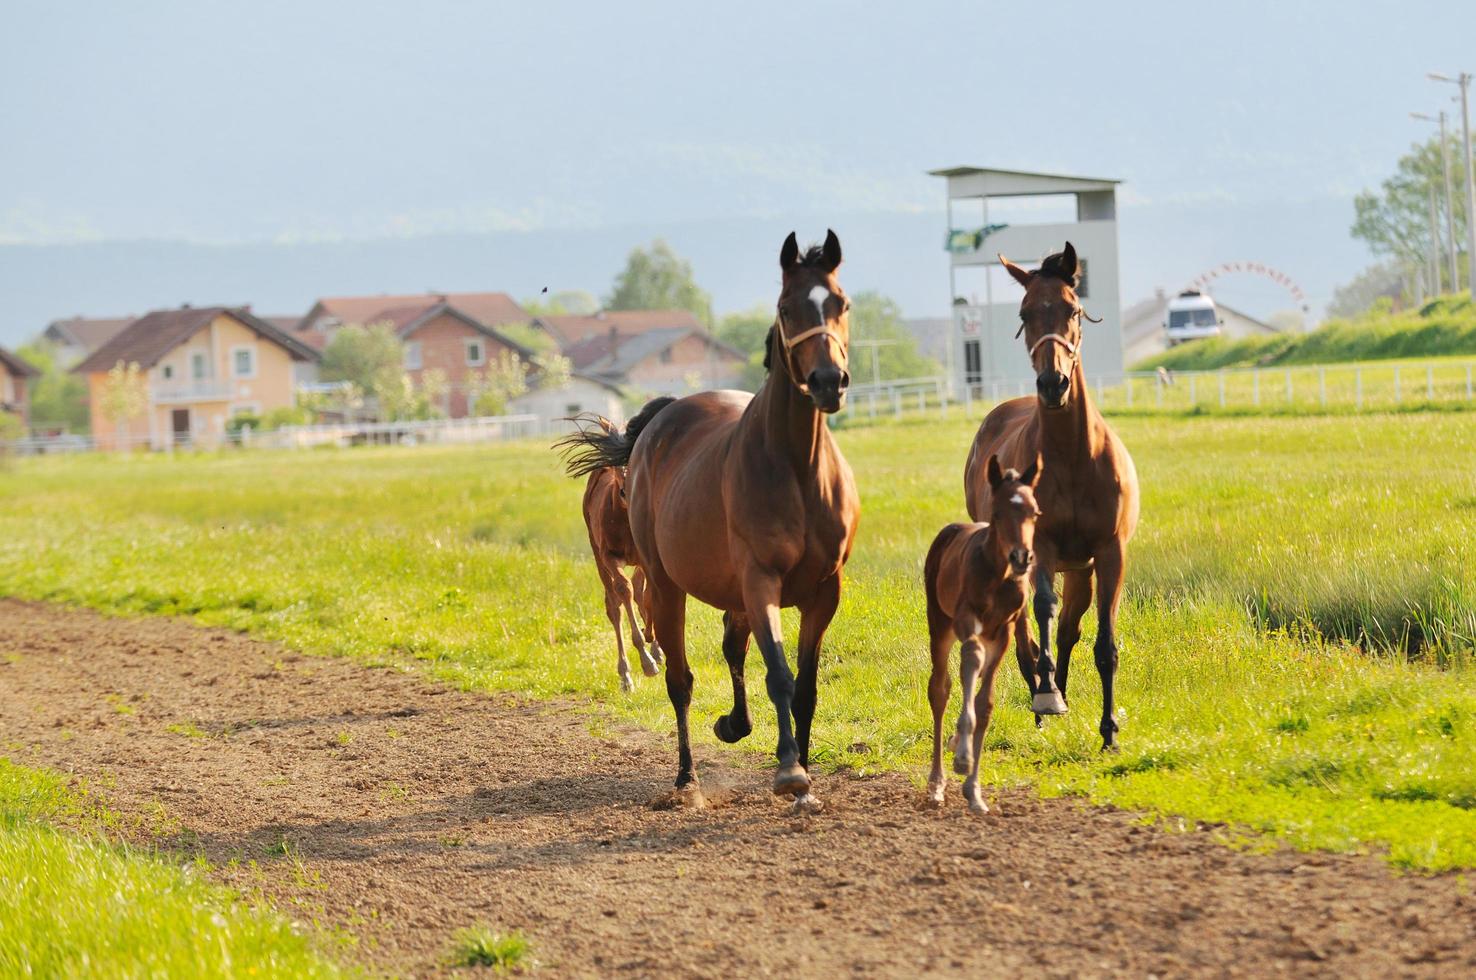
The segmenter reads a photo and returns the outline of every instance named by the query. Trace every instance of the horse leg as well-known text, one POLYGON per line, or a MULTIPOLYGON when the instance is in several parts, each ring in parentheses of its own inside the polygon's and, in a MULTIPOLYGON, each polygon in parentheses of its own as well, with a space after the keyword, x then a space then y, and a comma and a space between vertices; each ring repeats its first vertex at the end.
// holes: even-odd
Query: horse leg
MULTIPOLYGON (((1037 682, 1035 668, 1038 659, 1037 648, 1029 632, 1028 617, 1021 614, 1015 625, 1016 654, 1018 666, 1032 700, 1037 692, 1037 682)), ((1037 715, 1037 728, 1041 720, 1037 715)))
POLYGON ((615 633, 617 645, 617 668, 622 692, 629 692, 633 690, 633 684, 623 638, 621 618, 620 587, 626 585, 623 575, 602 557, 597 562, 603 586, 606 611, 615 633))
POLYGON ((955 773, 967 776, 974 770, 973 748, 975 727, 977 723, 974 693, 978 678, 983 665, 983 649, 976 634, 963 638, 960 657, 961 707, 956 729, 953 766, 955 773))
POLYGON ((1053 565, 1045 560, 1038 549, 1033 606, 1038 628, 1037 660, 1034 669, 1037 680, 1032 699, 1032 707, 1039 728, 1043 716, 1065 714, 1067 709, 1055 680, 1055 666, 1050 656, 1052 625, 1059 602, 1055 593, 1053 565))
POLYGON ((928 799, 939 806, 945 801, 946 779, 942 764, 944 718, 951 691, 952 681, 949 669, 949 657, 954 640, 951 618, 939 610, 935 610, 931 603, 928 611, 932 668, 928 688, 928 696, 933 718, 933 754, 928 786, 928 799))
POLYGON ((650 678, 659 674, 659 668, 655 660, 645 647, 639 628, 640 624, 635 611, 633 594, 639 594, 643 583, 638 579, 642 574, 638 566, 632 574, 635 578, 634 587, 626 583, 623 571, 616 569, 622 585, 621 596, 625 612, 628 619, 632 645, 636 648, 641 661, 643 673, 650 678))
POLYGON ((1103 751, 1116 751, 1118 747, 1116 737, 1118 725, 1115 719, 1114 685, 1119 656, 1119 651, 1116 634, 1116 622, 1120 604, 1125 566, 1125 544, 1119 540, 1115 540, 1096 556, 1098 632, 1094 647, 1095 662, 1102 682, 1102 714, 1099 729, 1103 739, 1103 751))
MULTIPOLYGON (((840 576, 836 575, 821 583, 809 605, 801 610, 796 681, 792 708, 795 722, 800 764, 808 774, 810 737, 814 713, 818 699, 818 663, 824 635, 838 606, 840 594, 840 576)), ((806 792, 795 796, 795 812, 819 812, 821 803, 812 793, 806 792)))
POLYGON ((679 759, 679 767, 675 785, 678 790, 693 788, 693 801, 700 804, 700 792, 696 792, 697 788, 690 743, 688 719, 694 678, 688 666, 684 639, 686 595, 673 584, 666 581, 656 588, 653 597, 653 611, 657 636, 667 651, 666 688, 676 716, 679 759))
POLYGON ((747 618, 741 613, 725 612, 723 616, 724 631, 722 641, 722 650, 730 671, 733 688, 734 701, 732 711, 726 715, 719 715, 714 724, 714 732, 721 741, 728 743, 736 743, 751 733, 752 727, 746 699, 745 664, 751 633, 747 618))
POLYGON ((636 607, 640 614, 644 638, 652 661, 659 666, 662 662, 663 658, 660 646, 655 637, 651 608, 651 586, 642 569, 638 565, 633 568, 632 578, 636 607))
POLYGON ((799 748, 793 733, 791 717, 795 685, 784 651, 781 638, 780 605, 781 587, 778 576, 751 564, 744 574, 743 591, 749 622, 766 666, 766 689, 776 711, 778 732, 776 751, 778 765, 773 782, 773 792, 777 795, 799 796, 808 793, 811 781, 799 759, 799 748))
POLYGON ((1002 628, 994 638, 984 645, 984 661, 980 686, 974 701, 975 723, 972 738, 973 759, 968 775, 963 785, 963 794, 972 813, 982 814, 988 812, 979 784, 978 775, 982 754, 983 740, 990 722, 995 703, 994 696, 995 680, 1008 646, 1009 634, 1007 628, 1002 628))
POLYGON ((1067 682, 1072 651, 1080 638, 1080 625, 1082 617, 1090 605, 1092 596, 1092 572, 1088 570, 1072 570, 1064 573, 1060 618, 1057 631, 1057 664, 1055 674, 1056 683, 1064 701, 1067 694, 1067 682))

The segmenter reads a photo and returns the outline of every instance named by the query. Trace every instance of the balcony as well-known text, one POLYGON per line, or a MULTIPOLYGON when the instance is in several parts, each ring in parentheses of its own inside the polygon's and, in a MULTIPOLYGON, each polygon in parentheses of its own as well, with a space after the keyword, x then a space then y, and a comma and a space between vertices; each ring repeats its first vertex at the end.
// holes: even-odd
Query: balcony
POLYGON ((153 392, 154 403, 159 404, 186 403, 208 401, 226 401, 232 399, 232 387, 228 382, 207 380, 182 385, 176 384, 156 386, 153 392))

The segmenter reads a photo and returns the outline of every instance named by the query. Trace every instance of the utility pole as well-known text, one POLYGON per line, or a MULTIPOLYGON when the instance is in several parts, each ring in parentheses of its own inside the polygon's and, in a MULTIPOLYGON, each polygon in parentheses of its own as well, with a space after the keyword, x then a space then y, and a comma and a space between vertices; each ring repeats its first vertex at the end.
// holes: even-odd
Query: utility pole
POLYGON ((1462 113, 1466 184, 1466 222, 1468 235, 1467 257, 1468 287, 1476 298, 1476 175, 1473 171, 1473 164, 1468 91, 1472 77, 1471 73, 1462 72, 1455 78, 1439 73, 1431 72, 1427 76, 1432 80, 1454 84, 1459 87, 1462 113))
POLYGON ((1442 291, 1441 283, 1440 240, 1437 212, 1435 188, 1433 182, 1428 185, 1429 214, 1431 245, 1429 260, 1429 270, 1433 287, 1433 295, 1438 296, 1442 291))

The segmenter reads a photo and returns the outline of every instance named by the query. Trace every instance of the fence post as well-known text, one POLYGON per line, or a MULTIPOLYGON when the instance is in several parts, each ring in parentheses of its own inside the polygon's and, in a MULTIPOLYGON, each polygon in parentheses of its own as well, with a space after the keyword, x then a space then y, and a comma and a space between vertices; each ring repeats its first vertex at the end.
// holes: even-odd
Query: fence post
POLYGON ((1400 370, 1398 365, 1395 365, 1393 371, 1394 399, 1397 405, 1401 400, 1400 370))
POLYGON ((1222 368, 1218 374, 1218 384, 1219 404, 1222 409, 1226 407, 1226 373, 1222 368))
POLYGON ((1319 367, 1319 396, 1320 404, 1325 408, 1327 404, 1326 375, 1326 367, 1319 367))
POLYGON ((964 386, 964 405, 966 418, 972 418, 973 413, 972 404, 972 385, 966 383, 964 386))
POLYGON ((902 413, 902 402, 900 389, 893 389, 893 405, 895 418, 900 418, 902 413))

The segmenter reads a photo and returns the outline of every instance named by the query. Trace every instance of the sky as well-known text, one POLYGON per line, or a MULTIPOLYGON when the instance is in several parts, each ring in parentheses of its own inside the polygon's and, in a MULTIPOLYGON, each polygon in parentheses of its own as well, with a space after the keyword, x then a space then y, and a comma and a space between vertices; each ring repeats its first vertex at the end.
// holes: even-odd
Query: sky
MULTIPOLYGON (((873 249, 870 257, 848 249, 849 289, 875 288, 896 296, 913 316, 947 309, 941 182, 926 171, 958 163, 1119 178, 1124 301, 1231 260, 1258 260, 1285 271, 1317 306, 1372 258, 1348 236, 1354 193, 1379 183, 1426 128, 1407 113, 1442 108, 1455 89, 1425 80, 1426 71, 1476 70, 1476 4, 1465 2, 1086 3, 730 4, 271 1, 0 2, 0 341, 14 343, 57 315, 124 313, 177 302, 252 301, 261 312, 305 310, 317 294, 482 287, 527 295, 541 283, 604 292, 628 248, 659 234, 686 248, 720 311, 771 302, 778 244, 791 228, 818 240, 828 225, 873 249)), ((1258 284, 1225 285, 1265 312, 1286 300, 1258 284)))

